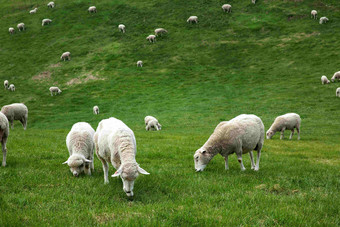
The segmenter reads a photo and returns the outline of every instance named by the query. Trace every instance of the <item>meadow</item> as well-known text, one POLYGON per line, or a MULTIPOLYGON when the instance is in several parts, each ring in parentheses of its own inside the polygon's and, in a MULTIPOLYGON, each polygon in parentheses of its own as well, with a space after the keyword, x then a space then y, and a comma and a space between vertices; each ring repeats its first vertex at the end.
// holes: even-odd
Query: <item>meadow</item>
MULTIPOLYGON (((48 9, 46 1, 0 0, 0 81, 8 80, 16 86, 16 92, 0 89, 0 105, 22 102, 29 108, 28 127, 25 132, 17 120, 7 142, 7 167, 0 167, 0 226, 77 226, 81 225, 144 226, 339 226, 340 194, 340 98, 335 97, 335 89, 340 86, 339 82, 321 85, 320 77, 325 74, 329 79, 339 68, 340 5, 337 0, 258 0, 255 5, 249 0, 227 0, 233 6, 231 15, 223 13, 221 6, 226 1, 216 0, 117 0, 113 1, 57 0, 55 9, 48 9), (104 185, 103 172, 100 161, 95 157, 95 172, 90 176, 73 177, 67 166, 61 164, 69 158, 65 139, 73 124, 85 120, 95 129, 101 120, 112 116, 122 120, 134 131, 137 142, 137 163, 151 175, 142 175, 135 181, 134 199, 128 199, 122 189, 122 179, 110 178, 109 185, 104 185), (201 173, 195 173, 193 154, 209 137, 218 123, 244 113, 255 114, 261 118, 267 131, 276 116, 290 112, 298 113, 301 117, 301 141, 295 135, 291 141, 287 130, 285 140, 280 140, 278 132, 271 140, 265 140, 258 173, 251 170, 249 155, 242 156, 246 171, 242 172, 234 154, 229 159, 229 170, 225 171, 223 158, 217 155, 201 173), (147 114, 155 116, 162 125, 162 131, 145 132, 144 118, 147 114), (167 35, 158 38, 154 45, 145 40, 159 26, 170 31, 167 35), (309 17, 311 9, 317 9, 318 17, 327 16, 331 21, 322 25, 309 17), (51 97, 48 88, 55 85, 64 91, 59 95, 51 97), (200 22, 194 26, 186 23, 187 17, 197 15, 200 22), (60 57, 64 51, 71 51, 71 61, 61 62, 60 57), (28 29, 19 33, 16 25, 23 21, 28 29), (45 18, 54 20, 50 25, 42 27, 40 21, 45 18), (97 7, 97 14, 89 14, 87 10, 92 4, 97 7), (91 108, 96 104, 100 107, 100 115, 94 115, 91 108), (126 34, 119 33, 117 25, 126 24, 126 34), (136 68, 137 60, 143 60, 144 68, 136 68), (39 10, 32 16, 28 12, 36 6, 39 10), (8 34, 9 26, 17 30, 13 35, 8 34)), ((110 166, 109 175, 114 174, 114 168, 110 166)))

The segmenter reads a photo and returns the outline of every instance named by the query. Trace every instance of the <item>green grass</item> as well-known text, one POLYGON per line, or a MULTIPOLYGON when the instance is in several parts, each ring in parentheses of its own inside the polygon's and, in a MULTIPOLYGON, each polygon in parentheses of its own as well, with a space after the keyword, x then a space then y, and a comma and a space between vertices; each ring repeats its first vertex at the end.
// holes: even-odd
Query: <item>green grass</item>
MULTIPOLYGON (((0 168, 0 226, 81 225, 98 225, 211 226, 215 225, 230 226, 276 225, 285 226, 339 226, 340 144, 340 99, 335 97, 335 91, 340 83, 321 85, 320 76, 325 75, 329 78, 339 69, 340 61, 338 55, 340 24, 340 7, 337 0, 260 0, 254 5, 248 0, 227 0, 233 7, 231 14, 223 14, 220 7, 226 1, 214 0, 162 0, 76 1, 57 0, 55 9, 47 9, 47 1, 0 0, 0 81, 7 79, 17 87, 15 92, 1 90, 0 95, 0 106, 21 101, 29 107, 28 129, 24 132, 18 121, 10 132, 8 143, 7 166, 0 168), (133 200, 128 199, 122 189, 122 180, 111 178, 109 185, 104 185, 101 163, 96 157, 94 175, 74 178, 67 167, 61 164, 69 157, 65 142, 66 136, 72 125, 79 121, 86 121, 96 128, 100 120, 112 116, 122 120, 135 132, 137 143, 137 161, 151 175, 139 177, 136 181, 133 200), (250 171, 249 155, 243 158, 247 171, 241 172, 235 156, 229 159, 230 171, 224 171, 224 159, 217 155, 202 173, 194 173, 193 154, 208 138, 218 123, 244 113, 252 113, 261 117, 267 130, 276 116, 294 111, 302 117, 301 140, 279 140, 279 134, 264 143, 259 172, 250 171), (145 132, 143 119, 148 114, 158 118, 163 127, 160 132, 145 132), (150 44, 144 39, 158 27, 163 27, 169 31, 168 35, 158 38, 156 44, 150 44), (319 16, 326 16, 331 20, 323 26, 309 17, 311 9, 317 9, 319 16), (62 95, 51 97, 47 88, 55 84, 63 90, 62 95), (72 61, 60 62, 60 55, 67 50, 72 53, 72 61), (188 25, 185 20, 192 15, 199 16, 199 25, 188 25), (18 33, 16 25, 23 21, 28 30, 18 33), (86 9, 95 4, 99 13, 90 15, 86 9), (53 19, 51 25, 42 27, 40 21, 45 18, 53 19), (117 26, 125 23, 127 32, 119 34, 117 26), (92 112, 93 105, 98 105, 101 113, 95 117, 92 112), (143 60, 144 68, 136 68, 136 60, 143 60), (8 27, 15 27, 15 35, 8 35, 8 27), (29 15, 29 9, 39 8, 36 15, 29 15)), ((110 165, 110 175, 115 171, 110 165)))

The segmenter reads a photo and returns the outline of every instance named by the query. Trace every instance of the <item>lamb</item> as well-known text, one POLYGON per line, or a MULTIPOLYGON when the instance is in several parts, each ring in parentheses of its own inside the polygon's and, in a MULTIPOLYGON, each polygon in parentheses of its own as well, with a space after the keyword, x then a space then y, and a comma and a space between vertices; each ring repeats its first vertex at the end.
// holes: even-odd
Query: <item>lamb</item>
POLYGON ((99 107, 98 106, 94 106, 93 109, 93 113, 97 115, 99 114, 99 107))
POLYGON ((28 110, 27 106, 22 103, 16 103, 8 105, 2 107, 1 110, 2 113, 6 116, 11 125, 12 130, 14 126, 13 124, 14 120, 19 120, 23 126, 24 128, 24 130, 26 130, 27 124, 28 114, 28 110))
POLYGON ((71 56, 70 58, 71 53, 69 52, 64 52, 61 56, 61 58, 59 59, 66 61, 67 60, 71 60, 71 56))
POLYGON ((10 27, 9 29, 9 33, 12 34, 14 34, 15 30, 13 27, 10 27))
POLYGON ((292 139, 292 137, 294 134, 294 129, 296 128, 298 135, 298 140, 300 140, 300 131, 301 119, 299 115, 295 113, 288 113, 277 117, 269 129, 266 134, 267 135, 267 139, 271 139, 276 132, 279 131, 281 132, 280 140, 284 138, 284 132, 286 129, 291 130, 290 138, 288 139, 292 139))
POLYGON ((121 24, 119 24, 118 27, 119 31, 125 33, 125 25, 121 24))
POLYGON ((51 94, 52 97, 54 93, 56 96, 57 94, 61 94, 63 92, 57 87, 50 87, 49 90, 51 94))
POLYGON ((92 6, 88 8, 88 12, 91 13, 97 13, 96 7, 94 6, 92 6))
POLYGON ((230 13, 231 11, 231 5, 229 4, 226 4, 222 5, 222 10, 225 12, 230 13))
POLYGON ((319 24, 323 24, 329 21, 330 20, 326 17, 321 17, 319 21, 319 24))
POLYGON ((155 117, 151 116, 146 116, 144 120, 145 122, 146 127, 146 131, 150 131, 150 130, 154 131, 157 130, 155 131, 161 130, 161 123, 160 125, 158 121, 155 117))
POLYGON ((229 170, 228 161, 228 156, 231 154, 236 153, 242 171, 246 170, 242 161, 242 155, 249 152, 251 163, 251 168, 258 172, 262 147, 264 143, 264 126, 262 120, 255 115, 249 114, 242 114, 228 121, 224 121, 219 123, 212 134, 203 146, 196 151, 194 155, 195 170, 198 172, 203 171, 212 158, 219 153, 225 158, 225 169, 229 170), (257 155, 256 166, 254 162, 252 150, 257 150, 257 155))
POLYGON ((50 2, 47 4, 48 8, 54 8, 55 7, 55 3, 54 2, 50 2))
POLYGON ((139 60, 138 62, 137 60, 137 67, 143 67, 143 61, 139 60))
POLYGON ((25 24, 23 23, 19 23, 17 26, 18 30, 20 31, 25 30, 25 24))
POLYGON ((163 28, 158 28, 156 29, 155 30, 155 34, 157 37, 160 33, 160 35, 168 33, 168 31, 163 28))
POLYGON ((35 14, 36 13, 38 8, 36 8, 34 9, 29 11, 30 14, 35 14))
POLYGON ((71 173, 76 177, 77 177, 83 172, 88 175, 91 175, 91 169, 94 170, 93 157, 94 159, 94 149, 95 147, 93 137, 95 132, 91 125, 85 122, 78 122, 73 125, 71 129, 66 138, 66 145, 68 149, 70 156, 63 164, 67 164, 70 168, 71 173))
POLYGON ((52 21, 53 20, 47 19, 43 19, 42 22, 42 26, 50 24, 52 21))
POLYGON ((150 35, 145 39, 149 40, 150 43, 154 43, 156 40, 156 36, 154 35, 150 35))
POLYGON ((329 84, 330 82, 326 76, 324 74, 321 78, 322 85, 323 84, 329 84))
POLYGON ((1 111, 0 114, 0 140, 2 147, 3 156, 2 165, 4 168, 6 165, 6 161, 7 149, 6 147, 7 139, 9 135, 9 123, 7 118, 1 111))
POLYGON ((316 19, 317 19, 317 11, 316 10, 312 10, 311 13, 311 18, 316 19))
POLYGON ((255 4, 256 2, 256 0, 252 0, 252 3, 255 4))
POLYGON ((340 99, 340 88, 339 86, 336 90, 336 97, 339 97, 340 99))
POLYGON ((191 16, 187 19, 187 23, 198 23, 198 17, 196 16, 191 16))
POLYGON ((336 72, 335 72, 331 79, 332 82, 335 82, 335 80, 340 80, 340 71, 336 72))
POLYGON ((95 133, 94 138, 95 143, 96 147, 96 152, 97 156, 102 163, 104 172, 104 183, 106 184, 109 182, 108 177, 108 172, 109 168, 108 163, 110 162, 117 171, 111 176, 113 177, 120 176, 123 182, 123 189, 127 196, 133 196, 134 180, 138 177, 139 173, 148 175, 149 173, 140 167, 135 158, 136 154, 136 142, 134 134, 132 130, 126 125, 121 121, 115 118, 111 117, 111 118, 102 120, 99 124, 95 133))
POLYGON ((17 89, 15 89, 15 85, 14 84, 10 84, 8 88, 8 89, 13 92, 17 89))
POLYGON ((8 80, 5 80, 4 83, 4 88, 7 89, 9 88, 9 84, 8 80))

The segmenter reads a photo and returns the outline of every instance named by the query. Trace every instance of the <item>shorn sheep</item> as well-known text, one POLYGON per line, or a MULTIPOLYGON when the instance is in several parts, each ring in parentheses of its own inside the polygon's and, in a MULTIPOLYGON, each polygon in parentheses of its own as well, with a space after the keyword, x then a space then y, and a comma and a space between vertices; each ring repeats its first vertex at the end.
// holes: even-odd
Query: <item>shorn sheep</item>
POLYGON ((23 23, 19 23, 17 26, 18 30, 21 31, 25 30, 25 24, 23 23))
POLYGON ((120 176, 123 182, 123 189, 127 196, 133 196, 134 181, 138 176, 140 174, 150 174, 140 167, 135 158, 136 154, 136 142, 134 134, 132 130, 121 121, 115 118, 111 117, 111 118, 102 120, 99 124, 96 131, 94 138, 95 143, 96 147, 96 152, 97 156, 102 163, 104 172, 104 183, 106 184, 109 182, 108 177, 108 173, 109 167, 108 163, 112 162, 111 163, 117 171, 111 177, 116 177, 120 176))
POLYGON ((187 23, 192 23, 190 24, 194 23, 198 23, 198 17, 196 16, 191 16, 187 19, 187 23))
POLYGON ((228 156, 235 153, 240 164, 241 170, 245 170, 242 160, 242 154, 249 153, 251 162, 251 168, 258 172, 262 147, 264 142, 264 126, 262 120, 258 117, 254 115, 242 114, 228 121, 224 121, 218 124, 213 133, 202 147, 197 150, 194 155, 195 170, 198 172, 203 171, 212 158, 219 153, 225 158, 225 169, 229 170, 228 161, 228 156), (252 150, 257 150, 257 157, 256 164, 255 166, 252 150))
POLYGON ((340 80, 340 71, 336 72, 335 72, 331 79, 332 82, 335 82, 335 80, 340 80))
POLYGON ((312 10, 311 13, 311 18, 316 19, 317 19, 317 11, 316 10, 312 10))
POLYGON ((14 84, 10 84, 8 88, 10 91, 14 92, 16 89, 14 84))
POLYGON ((280 131, 281 133, 280 139, 284 139, 284 132, 286 129, 291 130, 290 138, 288 139, 292 139, 292 137, 294 134, 294 129, 296 128, 298 135, 298 141, 300 138, 300 131, 301 119, 299 115, 295 113, 288 113, 277 117, 276 118, 273 123, 269 129, 266 134, 267 135, 267 139, 271 139, 276 132, 280 131))
POLYGON ((54 2, 50 2, 47 4, 48 8, 54 8, 55 7, 55 3, 54 2))
POLYGON ((15 30, 13 27, 10 27, 9 29, 9 33, 12 34, 14 34, 15 30))
POLYGON ((339 97, 340 99, 340 88, 339 86, 336 90, 336 97, 339 97))
POLYGON ((156 30, 154 31, 156 36, 161 35, 168 33, 168 31, 163 28, 156 28, 158 29, 154 29, 156 30))
POLYGON ((36 8, 34 9, 29 11, 30 14, 35 14, 36 13, 38 8, 36 8))
POLYGON ((157 42, 156 41, 156 36, 154 35, 149 35, 146 39, 151 43, 157 42))
POLYGON ((6 161, 7 149, 6 147, 7 139, 9 135, 9 123, 7 118, 1 111, 0 114, 0 139, 2 147, 3 156, 2 165, 3 167, 6 166, 6 161))
POLYGON ((52 21, 53 20, 47 19, 43 19, 42 22, 42 26, 50 24, 52 21))
POLYGON ((98 106, 94 106, 93 109, 93 113, 96 115, 100 114, 99 113, 99 107, 98 106))
POLYGON ((21 103, 16 103, 8 105, 2 107, 1 110, 2 113, 6 116, 11 125, 12 130, 14 126, 13 124, 14 120, 19 120, 23 126, 24 128, 24 130, 26 130, 28 117, 28 110, 27 106, 21 103))
POLYGON ((88 8, 88 12, 91 13, 97 13, 96 7, 94 6, 92 6, 88 8))
POLYGON ((155 130, 157 131, 161 130, 161 123, 160 125, 158 121, 155 117, 151 116, 146 116, 144 119, 146 127, 146 131, 152 131, 150 130, 155 131, 155 130))
POLYGON ((139 60, 138 62, 137 60, 137 67, 143 67, 143 61, 139 60))
POLYGON ((73 125, 71 129, 66 138, 66 145, 68 149, 70 155, 68 159, 62 164, 67 164, 70 168, 71 173, 76 177, 77 177, 83 172, 88 175, 91 175, 91 169, 94 170, 94 166, 93 162, 95 145, 94 144, 93 137, 95 132, 91 125, 85 122, 78 122, 73 125))
POLYGON ((7 89, 9 88, 9 82, 10 81, 6 80, 4 82, 4 88, 7 89))
POLYGON ((123 33, 125 33, 125 25, 121 24, 119 24, 118 27, 119 31, 123 33))
POLYGON ((226 4, 222 5, 222 10, 225 12, 230 13, 231 11, 232 6, 229 4, 226 4))
POLYGON ((322 85, 323 84, 329 84, 330 82, 326 76, 324 74, 321 78, 322 85))
POLYGON ((324 24, 330 20, 326 17, 321 17, 319 21, 319 24, 324 24))
POLYGON ((51 94, 52 97, 54 93, 54 95, 60 94, 63 92, 57 87, 50 87, 49 90, 51 94))
POLYGON ((64 52, 61 56, 61 58, 59 59, 66 61, 67 60, 71 60, 71 53, 69 52, 64 52))

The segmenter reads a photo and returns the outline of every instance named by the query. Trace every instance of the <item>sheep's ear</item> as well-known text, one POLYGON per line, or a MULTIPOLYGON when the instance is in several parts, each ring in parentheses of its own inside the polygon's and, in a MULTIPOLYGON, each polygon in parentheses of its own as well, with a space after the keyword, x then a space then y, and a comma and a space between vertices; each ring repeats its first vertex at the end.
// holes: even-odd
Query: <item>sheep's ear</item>
POLYGON ((200 150, 201 155, 202 154, 206 153, 206 150, 200 150))
POLYGON ((122 168, 120 168, 110 177, 115 177, 120 176, 121 172, 122 172, 122 168))
POLYGON ((68 160, 62 163, 63 164, 68 164, 68 160))
POLYGON ((92 160, 85 159, 85 163, 92 163, 92 160))
POLYGON ((140 167, 138 167, 138 172, 142 174, 148 175, 151 174, 145 171, 145 170, 140 167))

